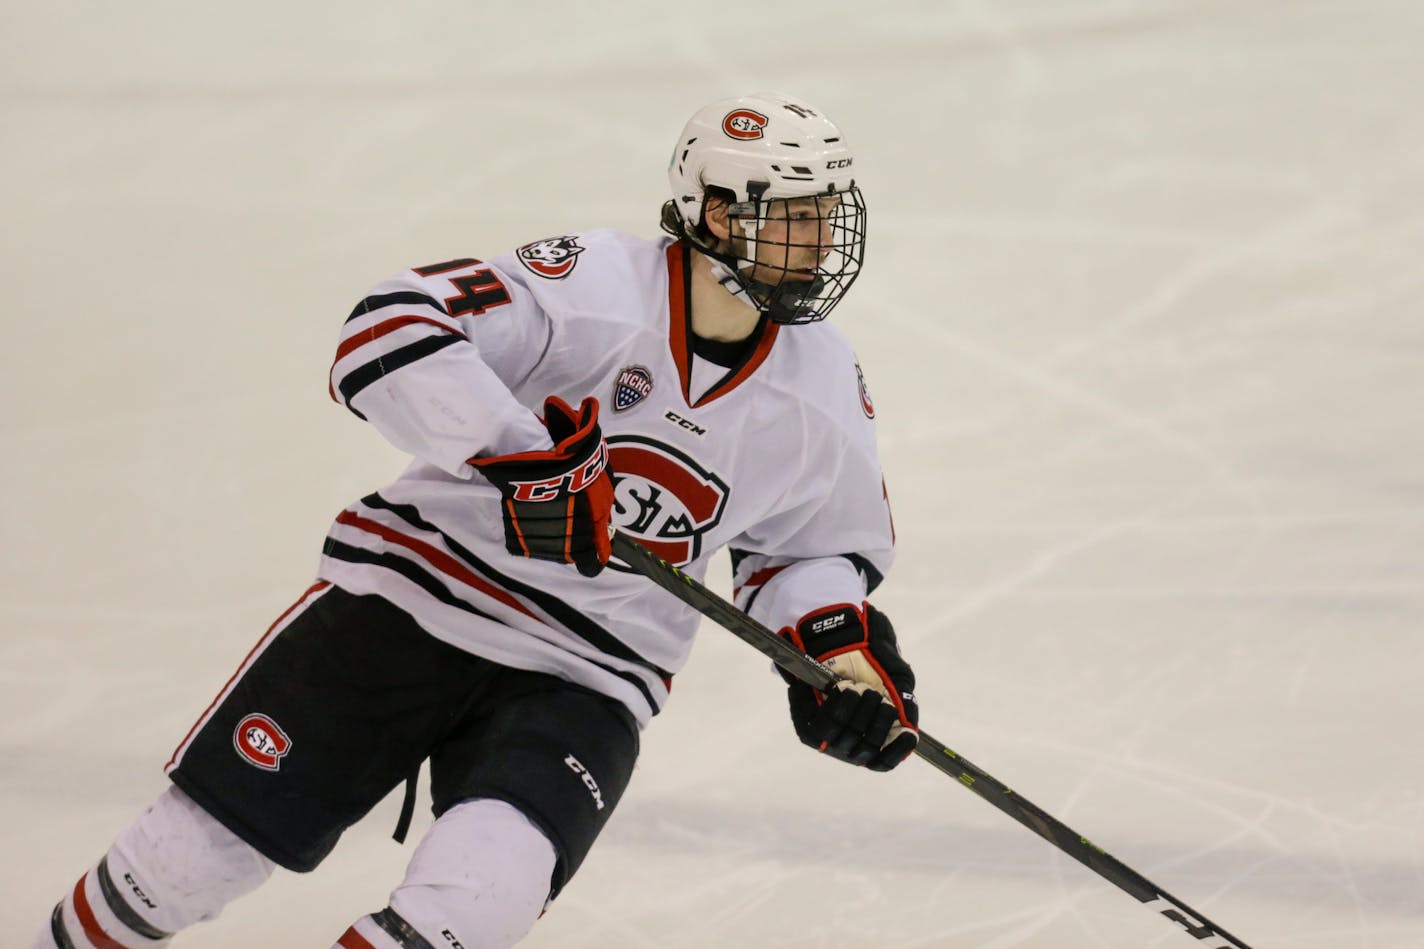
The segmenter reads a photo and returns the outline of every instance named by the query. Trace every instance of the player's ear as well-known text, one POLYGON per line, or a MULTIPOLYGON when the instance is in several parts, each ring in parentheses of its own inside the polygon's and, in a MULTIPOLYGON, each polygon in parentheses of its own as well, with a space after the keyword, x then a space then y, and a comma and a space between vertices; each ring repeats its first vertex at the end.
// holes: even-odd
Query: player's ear
POLYGON ((703 221, 709 232, 719 243, 730 239, 730 227, 727 203, 719 197, 709 195, 705 200, 703 221))

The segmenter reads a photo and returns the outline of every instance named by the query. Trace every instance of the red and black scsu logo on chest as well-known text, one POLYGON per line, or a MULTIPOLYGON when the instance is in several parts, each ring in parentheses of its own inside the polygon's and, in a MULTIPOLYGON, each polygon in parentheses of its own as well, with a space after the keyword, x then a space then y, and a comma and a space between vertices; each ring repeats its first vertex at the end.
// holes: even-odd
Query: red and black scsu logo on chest
MULTIPOLYGON (((674 566, 685 566, 701 556, 705 536, 720 523, 730 491, 725 482, 684 453, 652 438, 633 435, 615 435, 606 439, 615 488, 615 507, 613 515, 615 525, 674 566)), ((628 570, 615 562, 609 565, 617 569, 628 570)))

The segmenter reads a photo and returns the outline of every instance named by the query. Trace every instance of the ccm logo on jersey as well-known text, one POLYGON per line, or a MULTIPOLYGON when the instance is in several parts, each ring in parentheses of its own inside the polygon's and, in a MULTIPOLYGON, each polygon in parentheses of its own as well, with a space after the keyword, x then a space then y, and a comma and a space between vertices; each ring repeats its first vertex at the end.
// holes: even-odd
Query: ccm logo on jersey
POLYGON ((568 235, 532 242, 517 249, 516 256, 524 267, 536 275, 548 279, 562 279, 572 272, 578 261, 578 256, 585 250, 577 242, 575 237, 568 235))
MULTIPOLYGON (((720 523, 730 491, 725 482, 684 453, 655 439, 634 435, 617 435, 607 438, 610 465, 613 475, 615 495, 614 523, 674 566, 685 566, 697 558, 703 549, 703 538, 720 523)), ((627 572, 629 568, 613 562, 612 567, 627 572)))
POLYGON ((706 435, 707 429, 679 415, 672 410, 668 410, 664 415, 664 419, 700 438, 706 435))
POLYGON ((761 139, 763 135, 763 131, 769 120, 767 116, 749 109, 740 109, 728 113, 724 118, 722 125, 724 133, 734 139, 746 141, 761 139))
POLYGON ((268 716, 255 712, 243 718, 236 727, 233 738, 235 749, 248 762, 261 769, 275 772, 279 770, 281 758, 290 752, 292 742, 284 731, 268 716))
POLYGON ((575 774, 579 776, 593 798, 597 810, 603 810, 605 806, 599 787, 594 779, 585 767, 570 753, 563 761, 575 774))
POLYGON ((608 464, 608 449, 606 444, 601 444, 594 456, 578 468, 555 477, 541 480, 511 482, 514 488, 513 499, 524 502, 545 502, 553 500, 563 493, 580 493, 597 480, 608 464))

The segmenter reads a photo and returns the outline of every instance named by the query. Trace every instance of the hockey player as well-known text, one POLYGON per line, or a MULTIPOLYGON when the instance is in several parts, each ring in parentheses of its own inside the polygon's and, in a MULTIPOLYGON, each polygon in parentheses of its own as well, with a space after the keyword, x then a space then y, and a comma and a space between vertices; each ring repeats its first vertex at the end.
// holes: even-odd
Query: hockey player
POLYGON ((675 145, 659 240, 602 230, 541 240, 489 261, 457 259, 403 271, 372 289, 345 321, 330 376, 332 397, 415 459, 397 481, 342 510, 326 538, 317 581, 266 633, 167 761, 171 785, 56 905, 36 947, 154 947, 264 882, 276 865, 309 872, 332 850, 342 832, 404 780, 408 821, 414 773, 428 760, 435 820, 385 907, 333 935, 344 949, 510 946, 520 940, 575 872, 628 785, 642 729, 666 702, 671 680, 688 656, 699 615, 609 556, 614 526, 697 578, 720 547, 731 548, 738 605, 850 679, 826 695, 789 681, 790 716, 802 742, 854 765, 891 770, 916 744, 915 682, 886 617, 865 601, 892 562, 893 530, 875 446, 872 403, 848 343, 823 320, 847 293, 864 259, 865 212, 848 143, 818 110, 787 96, 763 94, 716 102, 695 113, 675 145))

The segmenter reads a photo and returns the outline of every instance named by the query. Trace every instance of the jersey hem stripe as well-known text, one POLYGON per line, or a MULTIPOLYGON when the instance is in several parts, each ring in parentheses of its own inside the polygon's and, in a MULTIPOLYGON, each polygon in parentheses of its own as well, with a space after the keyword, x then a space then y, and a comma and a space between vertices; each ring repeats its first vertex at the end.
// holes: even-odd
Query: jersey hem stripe
MULTIPOLYGON (((391 551, 380 552, 354 546, 329 537, 323 553, 332 560, 390 570, 417 586, 425 593, 443 604, 511 629, 518 629, 453 592, 440 578, 442 574, 508 605, 512 604, 522 614, 545 627, 588 642, 576 631, 553 626, 505 593, 492 586, 466 569, 459 569, 458 573, 445 573, 440 563, 429 563, 436 573, 432 574, 421 564, 391 551)), ((637 689, 651 711, 656 714, 661 708, 648 683, 634 672, 617 669, 584 655, 570 651, 570 655, 637 689)), ((428 554, 441 555, 437 549, 390 531, 406 542, 389 540, 430 561, 428 554)), ((651 674, 658 675, 666 688, 671 680, 642 663, 636 663, 651 674)), ((364 526, 348 522, 346 526, 362 530, 364 526)), ((606 653, 598 644, 589 643, 590 647, 606 653)), ((442 563, 453 563, 450 557, 442 555, 442 563)), ((385 540, 386 534, 377 534, 385 540)), ((418 614, 413 617, 420 623, 418 614)))
POLYGON ((461 561, 485 575, 493 583, 531 603, 572 633, 609 655, 651 671, 664 680, 670 680, 672 674, 639 654, 602 626, 561 599, 509 577, 488 564, 424 518, 413 505, 391 503, 377 492, 362 499, 362 503, 369 507, 389 512, 414 528, 438 535, 461 561))

